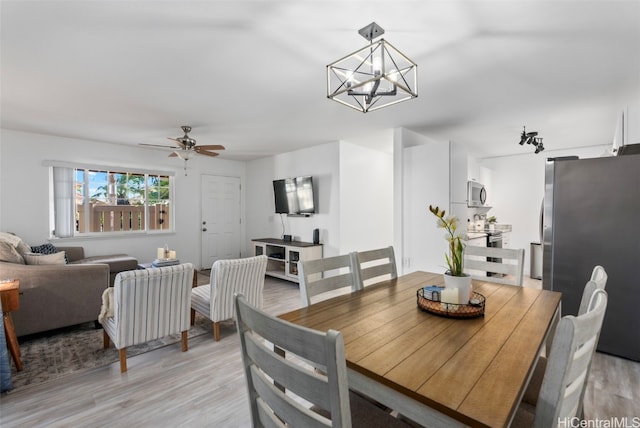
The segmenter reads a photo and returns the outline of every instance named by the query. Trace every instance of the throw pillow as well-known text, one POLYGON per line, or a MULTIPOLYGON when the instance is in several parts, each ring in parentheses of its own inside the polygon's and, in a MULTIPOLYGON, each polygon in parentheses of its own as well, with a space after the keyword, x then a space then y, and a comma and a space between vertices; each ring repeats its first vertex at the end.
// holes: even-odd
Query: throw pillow
MULTIPOLYGON (((41 245, 31 247, 31 251, 32 253, 36 253, 48 255, 58 253, 58 249, 52 244, 50 243, 46 243, 41 245)), ((65 254, 65 263, 68 263, 68 259, 66 256, 66 252, 65 254)))
POLYGON ((104 324, 105 318, 113 318, 114 314, 113 309, 114 306, 113 301, 113 296, 114 288, 110 287, 105 289, 102 295, 102 302, 101 311, 98 316, 98 320, 100 324, 104 324))
POLYGON ((65 264, 65 252, 61 251, 53 254, 48 254, 28 253, 24 255, 24 259, 27 265, 50 265, 65 264))
POLYGON ((20 242, 16 248, 19 254, 22 256, 27 253, 31 252, 31 247, 22 241, 20 241, 20 242))
POLYGON ((21 240, 19 237, 14 234, 6 232, 0 232, 0 242, 6 242, 10 244, 15 247, 17 247, 17 246, 21 240))
POLYGON ((0 261, 12 263, 24 264, 25 262, 22 256, 18 252, 14 246, 7 242, 0 242, 0 261))

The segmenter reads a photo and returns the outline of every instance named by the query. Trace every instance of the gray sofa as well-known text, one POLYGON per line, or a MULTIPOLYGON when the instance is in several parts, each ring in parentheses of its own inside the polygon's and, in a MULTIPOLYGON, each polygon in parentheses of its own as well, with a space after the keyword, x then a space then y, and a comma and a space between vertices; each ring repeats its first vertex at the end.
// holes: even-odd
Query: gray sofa
POLYGON ((56 247, 61 251, 66 252, 69 263, 60 265, 29 265, 0 261, 0 272, 3 278, 20 279, 20 308, 12 313, 17 337, 96 320, 101 308, 101 297, 104 289, 113 284, 113 280, 118 272, 137 269, 137 260, 125 254, 85 257, 83 247, 56 247))

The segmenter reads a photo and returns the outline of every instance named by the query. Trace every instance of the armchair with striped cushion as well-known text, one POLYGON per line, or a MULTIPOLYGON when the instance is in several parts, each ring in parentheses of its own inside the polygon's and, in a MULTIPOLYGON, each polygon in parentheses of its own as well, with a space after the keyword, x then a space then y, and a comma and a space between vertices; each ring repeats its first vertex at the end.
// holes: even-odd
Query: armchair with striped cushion
POLYGON ((262 308, 264 283, 267 264, 267 259, 265 255, 238 259, 218 260, 213 263, 210 276, 210 283, 193 288, 191 300, 192 314, 191 321, 193 325, 195 312, 200 313, 212 321, 215 342, 220 340, 220 322, 235 318, 234 297, 235 293, 243 294, 249 303, 258 308, 262 308))
POLYGON ((121 372, 127 372, 126 357, 126 348, 174 334, 181 333, 182 339, 182 351, 188 351, 188 331, 190 327, 190 296, 194 272, 194 266, 190 263, 165 267, 121 272, 115 278, 114 287, 104 293, 112 293, 113 307, 101 313, 99 319, 104 329, 104 347, 108 348, 110 339, 120 352, 120 364, 121 372))

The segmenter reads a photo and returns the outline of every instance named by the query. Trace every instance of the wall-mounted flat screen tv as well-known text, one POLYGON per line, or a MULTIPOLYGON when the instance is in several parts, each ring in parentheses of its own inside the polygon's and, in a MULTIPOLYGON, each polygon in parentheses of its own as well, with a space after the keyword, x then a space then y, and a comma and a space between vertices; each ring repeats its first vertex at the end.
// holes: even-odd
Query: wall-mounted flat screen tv
POLYGON ((292 215, 306 215, 315 213, 314 193, 313 180, 311 176, 303 176, 299 177, 273 180, 275 210, 276 213, 281 213, 292 215))

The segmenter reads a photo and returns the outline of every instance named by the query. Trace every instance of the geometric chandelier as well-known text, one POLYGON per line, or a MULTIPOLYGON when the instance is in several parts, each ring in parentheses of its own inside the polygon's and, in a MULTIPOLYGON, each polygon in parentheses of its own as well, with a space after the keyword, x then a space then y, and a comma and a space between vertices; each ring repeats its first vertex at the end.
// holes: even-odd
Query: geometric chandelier
POLYGON ((407 57, 383 39, 372 40, 383 35, 385 31, 374 22, 359 30, 359 34, 371 42, 370 44, 332 63, 327 66, 327 97, 364 113, 388 106, 417 97, 417 65, 407 57))

